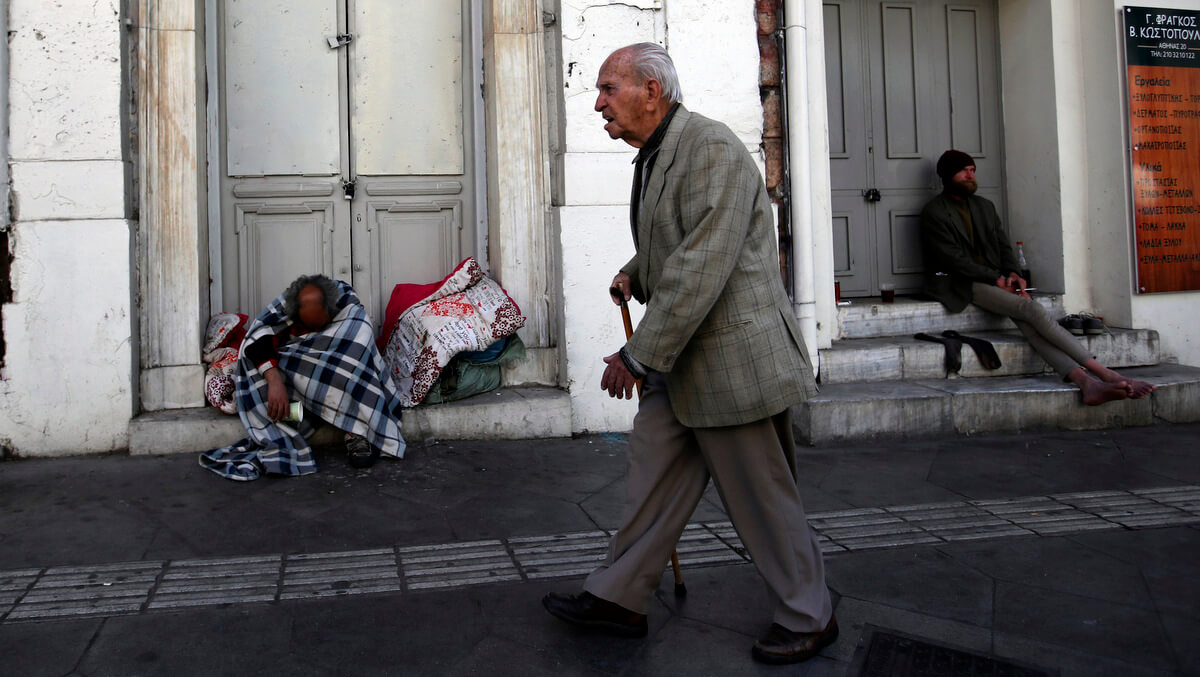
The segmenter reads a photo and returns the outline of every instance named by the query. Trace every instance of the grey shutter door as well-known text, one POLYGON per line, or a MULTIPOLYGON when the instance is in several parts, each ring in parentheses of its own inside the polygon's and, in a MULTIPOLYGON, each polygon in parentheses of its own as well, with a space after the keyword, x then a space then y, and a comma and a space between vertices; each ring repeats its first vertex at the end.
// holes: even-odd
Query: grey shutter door
POLYGON ((939 154, 952 146, 976 156, 981 194, 1003 207, 999 79, 994 0, 964 0, 960 2, 882 2, 878 0, 849 0, 824 4, 834 218, 835 271, 845 296, 876 296, 880 283, 892 282, 901 293, 919 291, 923 269, 919 238, 919 214, 924 204, 942 189, 933 169, 939 154), (876 202, 863 197, 869 191, 877 191, 876 202))

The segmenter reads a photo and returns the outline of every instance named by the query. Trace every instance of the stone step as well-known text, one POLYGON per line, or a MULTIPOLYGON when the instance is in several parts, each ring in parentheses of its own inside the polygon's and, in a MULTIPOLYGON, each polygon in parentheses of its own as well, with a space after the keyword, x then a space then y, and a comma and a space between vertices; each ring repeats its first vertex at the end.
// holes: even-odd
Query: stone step
MULTIPOLYGON (((884 304, 873 298, 852 299, 849 305, 838 306, 838 336, 843 339, 875 338, 889 336, 910 336, 918 332, 949 329, 967 333, 975 331, 997 331, 1015 328, 1014 324, 1006 318, 982 310, 972 305, 958 313, 949 313, 939 302, 910 297, 897 297, 893 304, 884 304)), ((1034 298, 1056 319, 1066 314, 1060 296, 1035 293, 1034 298)))
MULTIPOLYGON (((854 383, 908 379, 942 379, 948 377, 944 365, 944 348, 941 344, 915 339, 910 335, 899 337, 865 338, 834 341, 831 348, 820 350, 820 375, 822 384, 854 383)), ((963 345, 961 352, 962 366, 957 377, 994 377, 1050 373, 1049 366, 1039 357, 1021 334, 1016 329, 1002 332, 990 331, 970 331, 968 335, 992 341, 1003 366, 995 370, 984 370, 970 346, 963 345)), ((1110 328, 1106 334, 1077 338, 1102 364, 1115 368, 1157 365, 1160 361, 1159 336, 1155 330, 1110 328)))
MULTIPOLYGON (((404 410, 402 417, 402 433, 409 442, 458 439, 526 439, 571 436, 571 401, 567 392, 549 386, 503 388, 459 401, 404 410)), ((198 452, 229 445, 247 435, 239 417, 222 414, 213 407, 148 412, 130 421, 130 454, 141 455, 198 452)), ((322 425, 310 440, 314 446, 340 444, 342 433, 330 425, 322 425)))
POLYGON ((1159 422, 1200 422, 1200 368, 1182 365, 1162 364, 1155 366, 1121 370, 1124 375, 1156 384, 1159 388, 1148 398, 1112 402, 1095 408, 1082 405, 1077 388, 1054 376, 1013 376, 982 379, 925 379, 825 385, 819 394, 792 410, 798 440, 813 445, 879 439, 960 434, 964 435, 1035 430, 1086 430, 1149 425, 1159 422))

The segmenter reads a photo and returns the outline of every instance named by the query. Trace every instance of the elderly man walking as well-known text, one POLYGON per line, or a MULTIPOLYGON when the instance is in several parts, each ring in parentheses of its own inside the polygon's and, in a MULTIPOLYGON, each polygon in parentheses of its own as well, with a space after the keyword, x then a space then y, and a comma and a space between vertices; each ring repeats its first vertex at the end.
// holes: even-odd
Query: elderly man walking
POLYGON ((683 108, 677 74, 668 53, 658 45, 643 42, 614 51, 599 70, 597 105, 610 136, 637 148, 630 210, 636 253, 614 278, 613 287, 647 305, 643 319, 625 346, 607 358, 601 385, 613 397, 631 398, 636 379, 643 378, 645 386, 631 436, 626 508, 621 527, 611 541, 606 561, 587 578, 580 595, 549 594, 542 602, 551 614, 574 625, 626 636, 646 635, 646 610, 674 546, 712 477, 740 538, 767 585, 773 606, 773 625, 753 646, 753 657, 768 663, 792 663, 810 658, 836 639, 838 631, 825 581, 821 551, 807 520, 797 487, 790 407, 805 400, 815 389, 810 361, 780 278, 772 214, 763 180, 747 149, 728 127, 683 108))

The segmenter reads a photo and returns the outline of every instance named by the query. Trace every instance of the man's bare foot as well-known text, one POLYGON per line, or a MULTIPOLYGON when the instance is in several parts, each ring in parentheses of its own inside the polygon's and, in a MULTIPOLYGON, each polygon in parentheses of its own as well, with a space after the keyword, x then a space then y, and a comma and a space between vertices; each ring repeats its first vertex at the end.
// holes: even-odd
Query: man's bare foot
POLYGON ((1097 406, 1111 401, 1125 399, 1132 397, 1132 390, 1127 382, 1111 383, 1091 379, 1079 384, 1083 399, 1083 403, 1088 406, 1097 406))
POLYGON ((1141 399, 1156 390, 1157 386, 1143 381, 1131 380, 1126 381, 1132 390, 1131 399, 1141 399))

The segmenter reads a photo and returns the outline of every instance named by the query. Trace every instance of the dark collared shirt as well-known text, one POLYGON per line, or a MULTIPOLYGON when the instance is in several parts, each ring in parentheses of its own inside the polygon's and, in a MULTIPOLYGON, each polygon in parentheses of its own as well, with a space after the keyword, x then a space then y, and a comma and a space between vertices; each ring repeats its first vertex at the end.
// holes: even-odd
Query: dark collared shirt
MULTIPOLYGON (((634 160, 635 170, 630 202, 630 214, 635 250, 638 246, 638 212, 647 187, 654 163, 669 125, 681 103, 675 102, 645 144, 639 151, 634 160)), ((644 379, 649 370, 629 354, 626 348, 622 347, 619 354, 627 369, 638 379, 644 379)))
POLYGON ((630 202, 631 218, 635 248, 638 246, 637 237, 638 215, 641 201, 645 193, 653 166, 667 129, 681 103, 675 102, 634 159, 635 170, 630 202))

